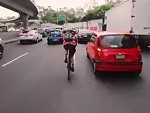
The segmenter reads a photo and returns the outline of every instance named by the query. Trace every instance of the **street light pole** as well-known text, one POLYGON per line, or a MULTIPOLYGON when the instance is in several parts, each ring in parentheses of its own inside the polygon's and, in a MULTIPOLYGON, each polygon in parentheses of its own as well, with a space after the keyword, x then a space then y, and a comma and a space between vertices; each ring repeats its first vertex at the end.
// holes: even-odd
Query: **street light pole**
POLYGON ((58 8, 57 11, 57 26, 58 24, 58 18, 59 14, 58 13, 58 8))

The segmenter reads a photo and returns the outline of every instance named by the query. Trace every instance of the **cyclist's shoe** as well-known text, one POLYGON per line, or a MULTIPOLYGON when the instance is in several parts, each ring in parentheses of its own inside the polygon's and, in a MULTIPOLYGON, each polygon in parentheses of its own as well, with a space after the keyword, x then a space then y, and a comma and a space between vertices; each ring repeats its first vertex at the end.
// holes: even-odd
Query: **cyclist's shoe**
POLYGON ((74 70, 74 66, 72 66, 71 69, 72 72, 76 71, 74 70))
POLYGON ((65 58, 64 62, 67 63, 67 58, 65 58))

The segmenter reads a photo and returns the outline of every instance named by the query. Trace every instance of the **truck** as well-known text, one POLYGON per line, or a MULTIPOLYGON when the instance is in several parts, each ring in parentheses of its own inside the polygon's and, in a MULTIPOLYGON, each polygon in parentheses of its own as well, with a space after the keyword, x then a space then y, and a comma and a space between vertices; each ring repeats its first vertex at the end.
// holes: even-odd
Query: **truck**
POLYGON ((150 6, 150 0, 126 0, 121 3, 115 6, 109 10, 105 12, 104 18, 104 22, 105 30, 108 31, 123 32, 128 33, 132 33, 137 34, 139 38, 138 39, 139 45, 142 47, 146 47, 150 46, 150 6))

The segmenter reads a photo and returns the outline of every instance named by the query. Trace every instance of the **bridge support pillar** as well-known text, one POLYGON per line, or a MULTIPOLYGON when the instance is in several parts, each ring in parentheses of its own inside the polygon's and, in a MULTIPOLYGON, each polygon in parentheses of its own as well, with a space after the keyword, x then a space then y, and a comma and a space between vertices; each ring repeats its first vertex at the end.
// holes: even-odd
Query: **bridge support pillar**
POLYGON ((28 23, 29 15, 23 15, 23 19, 22 17, 23 21, 23 26, 25 30, 28 29, 28 23))

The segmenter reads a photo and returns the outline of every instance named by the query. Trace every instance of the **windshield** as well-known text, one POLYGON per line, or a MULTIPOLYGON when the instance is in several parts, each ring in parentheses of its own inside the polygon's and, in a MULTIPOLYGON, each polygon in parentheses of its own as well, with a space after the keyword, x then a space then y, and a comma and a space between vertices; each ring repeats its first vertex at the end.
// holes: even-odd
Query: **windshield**
POLYGON ((102 36, 101 39, 100 43, 100 47, 105 48, 117 48, 115 49, 120 48, 133 48, 137 47, 137 43, 136 36, 130 35, 110 35, 106 36, 102 36))

